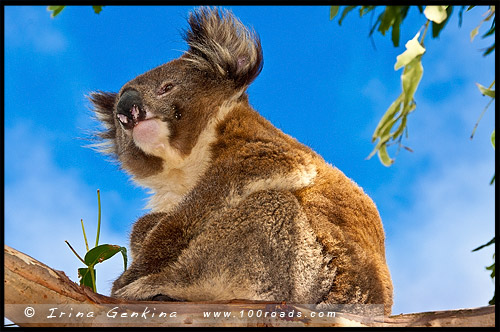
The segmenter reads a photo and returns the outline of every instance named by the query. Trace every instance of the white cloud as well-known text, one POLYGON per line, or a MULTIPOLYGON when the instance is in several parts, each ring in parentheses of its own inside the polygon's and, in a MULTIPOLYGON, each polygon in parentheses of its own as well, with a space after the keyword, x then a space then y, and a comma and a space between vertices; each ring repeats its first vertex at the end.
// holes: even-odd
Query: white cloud
MULTIPOLYGON (((84 219, 89 245, 95 244, 97 217, 97 197, 95 191, 79 179, 75 171, 61 169, 55 164, 51 155, 51 147, 56 141, 49 139, 50 135, 40 135, 40 129, 28 124, 24 124, 5 129, 5 140, 6 180, 4 191, 5 195, 5 243, 56 269, 64 271, 72 281, 78 282, 77 268, 84 267, 63 241, 67 239, 80 255, 84 255, 85 248, 79 219, 84 219)), ((97 286, 99 293, 109 295, 112 282, 122 272, 123 264, 119 255, 96 267, 98 275, 97 286)), ((123 244, 127 234, 113 233, 105 222, 101 227, 100 243, 123 244)), ((102 220, 109 220, 104 212, 102 220)))
POLYGON ((414 203, 408 210, 402 210, 396 218, 398 225, 394 229, 387 244, 387 254, 395 289, 395 299, 394 314, 413 312, 466 308, 486 305, 493 295, 494 285, 484 267, 492 263, 493 247, 472 253, 471 250, 490 240, 494 234, 494 188, 481 180, 485 176, 476 176, 483 174, 490 174, 493 160, 485 160, 481 162, 463 162, 450 168, 430 173, 419 179, 408 193, 414 203))
POLYGON ((65 50, 68 44, 66 39, 59 29, 56 28, 55 23, 50 17, 50 13, 46 10, 44 6, 7 6, 5 9, 5 45, 18 47, 28 45, 30 45, 36 52, 50 54, 54 54, 65 50))

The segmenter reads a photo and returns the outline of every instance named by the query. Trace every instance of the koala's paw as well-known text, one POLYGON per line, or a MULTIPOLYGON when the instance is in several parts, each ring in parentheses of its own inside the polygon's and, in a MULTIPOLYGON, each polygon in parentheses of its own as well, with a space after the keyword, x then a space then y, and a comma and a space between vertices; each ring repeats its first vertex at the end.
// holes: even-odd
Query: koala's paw
POLYGON ((183 300, 180 300, 172 298, 166 295, 160 294, 154 296, 149 300, 153 301, 168 302, 183 302, 183 300))
POLYGON ((131 300, 147 300, 151 299, 159 293, 158 289, 147 284, 141 278, 114 291, 112 295, 114 297, 131 300))

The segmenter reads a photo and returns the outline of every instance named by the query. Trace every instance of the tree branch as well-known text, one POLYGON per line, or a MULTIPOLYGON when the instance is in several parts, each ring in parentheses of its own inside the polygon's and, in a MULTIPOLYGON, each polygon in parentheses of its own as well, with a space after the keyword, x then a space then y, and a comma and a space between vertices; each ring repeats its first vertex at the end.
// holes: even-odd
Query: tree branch
POLYGON ((136 326, 321 326, 362 326, 385 327, 420 326, 473 326, 478 327, 495 326, 495 306, 490 306, 478 308, 396 315, 397 316, 369 318, 340 313, 333 318, 311 318, 311 310, 303 306, 291 304, 240 300, 212 302, 173 302, 127 301, 96 294, 87 287, 83 287, 71 281, 63 272, 54 270, 42 263, 6 245, 4 250, 5 266, 5 298, 5 316, 19 326, 44 326, 48 327, 65 326, 121 326, 125 327, 136 326), (232 312, 231 318, 208 318, 203 315, 207 312, 232 312), (293 316, 300 310, 302 317, 293 316), (269 317, 273 311, 277 316, 269 317), (159 312, 166 313, 163 317, 159 312))

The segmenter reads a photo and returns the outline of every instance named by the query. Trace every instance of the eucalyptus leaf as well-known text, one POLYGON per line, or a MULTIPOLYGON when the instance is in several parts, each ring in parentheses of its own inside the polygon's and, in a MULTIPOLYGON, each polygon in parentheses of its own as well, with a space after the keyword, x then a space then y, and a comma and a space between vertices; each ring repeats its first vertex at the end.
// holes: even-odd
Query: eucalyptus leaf
POLYGON ((424 10, 424 14, 426 18, 435 23, 439 24, 445 21, 448 16, 446 10, 448 6, 427 6, 424 10))
POLYGON ((488 270, 492 271, 490 275, 492 277, 490 278, 495 278, 495 263, 494 263, 490 266, 485 268, 488 270))
POLYGON ((392 30, 391 39, 393 43, 394 47, 399 47, 400 33, 400 27, 402 20, 403 19, 399 16, 397 16, 394 21, 393 24, 392 30))
POLYGON ((459 14, 459 27, 463 26, 462 25, 463 17, 463 12, 465 8, 466 7, 462 5, 461 7, 458 16, 459 14))
POLYGON ((360 12, 360 17, 364 16, 364 15, 373 10, 377 7, 375 6, 362 6, 360 9, 359 14, 360 12))
POLYGON ((120 251, 122 254, 124 262, 124 271, 128 270, 127 269, 127 251, 125 247, 120 247, 120 251))
POLYGON ((52 11, 51 16, 53 18, 59 14, 66 6, 48 6, 47 9, 48 11, 52 11))
POLYGON ((94 10, 95 13, 98 14, 103 10, 101 9, 105 6, 92 6, 94 10))
POLYGON ((425 52, 425 48, 419 43, 418 38, 420 36, 420 32, 418 32, 413 39, 409 40, 405 45, 406 49, 403 53, 397 56, 397 60, 394 69, 397 70, 405 66, 413 60, 418 56, 423 54, 425 52))
POLYGON ((448 6, 446 10, 447 16, 445 20, 440 23, 432 22, 432 36, 433 38, 437 38, 444 27, 445 27, 451 16, 454 6, 448 6))
MULTIPOLYGON (((78 275, 80 279, 80 285, 84 285, 90 287, 92 290, 93 288, 93 284, 91 275, 90 270, 89 268, 79 268, 78 271, 78 275)), ((96 277, 96 271, 97 270, 93 269, 94 277, 96 277)))
POLYGON ((474 252, 482 249, 493 244, 495 244, 495 237, 487 243, 476 248, 471 251, 474 252))
POLYGON ((472 30, 470 34, 471 43, 474 39, 476 35, 477 37, 477 35, 479 31, 479 27, 481 26, 478 26, 472 30))
POLYGON ((343 20, 349 12, 353 10, 353 9, 357 7, 358 6, 346 6, 343 11, 339 20, 338 24, 341 25, 341 24, 343 20))
POLYGON ((378 31, 379 31, 384 35, 387 30, 392 26, 398 14, 398 7, 396 6, 386 6, 386 8, 381 19, 381 23, 380 23, 378 31))
POLYGON ((493 146, 494 150, 495 148, 495 130, 493 130, 491 137, 491 142, 493 146))
POLYGON ((383 165, 388 167, 391 166, 394 161, 394 160, 390 158, 387 151, 387 147, 386 145, 382 145, 378 151, 378 154, 379 158, 383 165))
POLYGON ((477 86, 481 93, 486 96, 493 98, 495 98, 495 90, 489 89, 485 87, 478 83, 476 83, 477 86))
POLYGON ((483 56, 485 56, 489 54, 495 50, 495 42, 493 45, 486 49, 484 53, 483 52, 483 56))
POLYGON ((369 36, 371 36, 375 30, 377 26, 378 25, 379 25, 384 14, 385 13, 381 13, 378 17, 376 21, 373 25, 370 30, 369 36))
MULTIPOLYGON (((472 30, 470 35, 471 37, 471 42, 473 41, 475 37, 478 33, 479 29, 484 22, 488 21, 494 16, 495 12, 495 10, 490 7, 490 9, 486 12, 488 13, 489 11, 489 15, 486 18, 482 20, 476 28, 472 30)), ((488 35, 492 34, 489 30, 484 37, 483 35, 483 38, 488 35)), ((494 31, 494 25, 495 21, 494 20, 492 24, 493 29, 494 31)), ((490 30, 492 29, 490 26, 490 30)), ((483 54, 486 55, 488 54, 483 54)))
POLYGON ((402 81, 404 96, 404 107, 407 107, 413 99, 413 96, 418 86, 423 74, 423 67, 421 63, 421 56, 418 56, 411 61, 411 62, 406 65, 402 75, 402 81))
POLYGON ((374 142, 375 141, 377 137, 379 137, 381 133, 381 129, 385 126, 386 122, 393 118, 395 114, 396 114, 400 111, 402 102, 403 102, 404 98, 404 94, 402 93, 388 108, 379 122, 375 130, 372 138, 372 142, 374 142))
POLYGON ((483 38, 487 37, 488 36, 493 35, 495 32, 495 21, 494 19, 490 28, 482 37, 483 38))
POLYGON ((399 119, 399 117, 396 117, 387 122, 385 126, 382 128, 382 132, 380 136, 380 142, 379 140, 380 145, 379 147, 388 142, 393 137, 391 134, 391 130, 394 125, 399 119))
POLYGON ((330 20, 332 20, 337 14, 339 10, 340 6, 330 6, 330 20))
POLYGON ((399 125, 397 130, 392 134, 392 137, 395 139, 401 135, 402 135, 404 130, 406 127, 407 120, 407 116, 406 114, 401 116, 401 120, 400 125, 399 125))
POLYGON ((89 266, 93 266, 106 260, 113 256, 117 253, 121 251, 121 247, 117 245, 104 244, 96 247, 87 252, 84 258, 85 263, 89 266))

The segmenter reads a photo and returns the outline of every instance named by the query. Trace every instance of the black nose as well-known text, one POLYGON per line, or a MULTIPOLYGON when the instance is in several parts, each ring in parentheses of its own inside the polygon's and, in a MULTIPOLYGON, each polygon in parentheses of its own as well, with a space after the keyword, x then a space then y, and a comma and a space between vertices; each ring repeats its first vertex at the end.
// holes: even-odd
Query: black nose
POLYGON ((141 120, 145 119, 145 113, 143 109, 143 105, 142 100, 140 93, 136 90, 132 89, 127 89, 121 94, 117 107, 117 118, 126 129, 131 129, 141 120))

